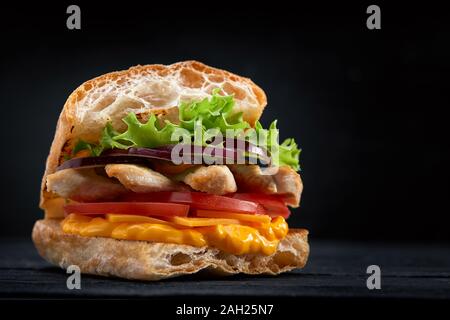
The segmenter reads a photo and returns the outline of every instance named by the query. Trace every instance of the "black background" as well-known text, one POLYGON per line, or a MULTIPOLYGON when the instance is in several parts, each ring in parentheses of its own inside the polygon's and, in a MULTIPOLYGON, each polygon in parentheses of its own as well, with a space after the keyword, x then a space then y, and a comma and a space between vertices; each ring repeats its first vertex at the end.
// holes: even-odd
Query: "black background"
POLYGON ((66 4, 13 4, 6 8, 2 3, 0 65, 0 102, 2 118, 2 178, 0 236, 29 236, 34 221, 44 214, 38 209, 40 182, 58 115, 68 95, 81 83, 96 76, 138 64, 169 63, 193 59, 249 77, 266 91, 269 103, 262 118, 264 125, 278 117, 282 138, 294 136, 302 148, 301 161, 305 189, 301 206, 290 219, 290 225, 310 229, 312 238, 387 241, 450 241, 449 222, 449 173, 448 118, 445 111, 449 106, 449 62, 448 19, 443 8, 428 2, 419 6, 407 2, 396 7, 381 3, 382 30, 366 29, 366 9, 371 3, 305 6, 279 2, 269 4, 236 2, 209 2, 197 7, 169 2, 164 5, 128 1, 120 4, 109 2, 95 5, 80 1, 83 29, 71 31, 66 28, 66 4))

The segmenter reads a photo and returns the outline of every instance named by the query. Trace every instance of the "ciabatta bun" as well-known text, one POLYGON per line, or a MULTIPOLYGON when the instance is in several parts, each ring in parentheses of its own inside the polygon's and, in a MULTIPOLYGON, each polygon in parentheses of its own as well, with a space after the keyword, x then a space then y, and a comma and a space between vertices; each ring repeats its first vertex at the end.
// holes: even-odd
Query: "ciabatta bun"
POLYGON ((147 114, 151 112, 161 112, 178 106, 180 101, 199 99, 210 96, 212 89, 222 87, 225 94, 234 94, 236 103, 235 108, 236 112, 242 111, 244 119, 252 124, 259 119, 267 102, 265 92, 249 79, 193 61, 187 61, 168 65, 156 65, 136 66, 124 71, 109 73, 86 82, 79 87, 69 96, 59 117, 55 135, 47 161, 46 168, 42 181, 40 206, 46 211, 46 216, 51 218, 52 214, 50 207, 60 206, 58 201, 48 201, 59 197, 46 191, 45 185, 47 176, 55 171, 65 144, 69 144, 80 138, 90 142, 96 142, 107 121, 111 121, 116 129, 120 130, 124 125, 121 120, 130 111, 140 114, 147 114))
POLYGON ((60 220, 51 219, 37 221, 33 230, 32 238, 41 256, 48 261, 65 269, 71 265, 77 265, 83 273, 105 276, 110 276, 140 280, 157 280, 194 273, 203 270, 220 275, 231 275, 239 273, 252 274, 265 274, 274 275, 305 266, 309 253, 309 246, 307 242, 308 231, 301 229, 291 229, 287 237, 281 241, 275 254, 269 256, 259 255, 235 255, 226 253, 214 248, 141 241, 119 240, 110 238, 92 237, 85 237, 63 233, 60 224, 60 220))
POLYGON ((64 233, 61 228, 59 218, 63 217, 64 199, 46 190, 47 176, 55 172, 63 151, 70 148, 79 139, 91 142, 97 142, 106 123, 111 121, 116 130, 126 129, 121 120, 128 112, 133 112, 145 118, 150 113, 171 113, 179 105, 180 101, 199 100, 210 96, 214 88, 221 88, 223 94, 233 94, 235 99, 235 112, 242 111, 244 119, 253 125, 260 117, 267 102, 265 93, 249 79, 193 61, 174 63, 168 66, 160 65, 137 66, 125 71, 113 72, 85 82, 70 95, 60 115, 42 181, 40 206, 46 211, 46 219, 37 221, 34 227, 32 237, 38 251, 46 260, 63 268, 73 265, 78 265, 83 273, 143 280, 158 280, 205 270, 222 275, 230 275, 238 273, 255 274, 276 274, 305 266, 310 249, 307 240, 308 231, 301 229, 291 229, 288 235, 280 243, 276 253, 270 256, 258 255, 235 255, 226 253, 214 248, 142 241, 120 240, 98 237, 86 237, 64 233))

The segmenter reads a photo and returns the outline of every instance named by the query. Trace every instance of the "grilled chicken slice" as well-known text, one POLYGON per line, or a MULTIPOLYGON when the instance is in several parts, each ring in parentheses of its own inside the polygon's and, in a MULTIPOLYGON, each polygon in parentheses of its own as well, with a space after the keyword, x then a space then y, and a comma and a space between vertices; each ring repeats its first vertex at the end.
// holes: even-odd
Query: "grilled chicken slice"
POLYGON ((244 191, 258 193, 277 193, 277 186, 272 175, 264 175, 261 169, 258 165, 229 165, 230 170, 231 170, 240 189, 244 191))
POLYGON ((258 165, 229 165, 230 169, 233 173, 240 190, 254 193, 277 194, 284 195, 284 199, 286 203, 294 207, 298 207, 300 202, 300 198, 303 187, 300 175, 290 167, 286 166, 279 167, 277 171, 272 175, 264 173, 258 165))
POLYGON ((182 190, 183 188, 181 185, 171 180, 165 176, 149 168, 142 166, 131 164, 110 164, 105 166, 106 173, 110 177, 117 178, 124 187, 136 193, 144 193, 162 191, 169 191, 182 190))
POLYGON ((186 175, 183 180, 184 182, 195 190, 201 191, 206 193, 220 195, 236 192, 237 188, 234 178, 232 173, 227 166, 223 165, 212 165, 210 166, 201 166, 186 175))
POLYGON ((97 174, 94 169, 65 169, 49 175, 47 177, 47 190, 56 194, 64 198, 87 202, 94 201, 101 201, 112 200, 128 191, 119 183, 109 178, 97 174))

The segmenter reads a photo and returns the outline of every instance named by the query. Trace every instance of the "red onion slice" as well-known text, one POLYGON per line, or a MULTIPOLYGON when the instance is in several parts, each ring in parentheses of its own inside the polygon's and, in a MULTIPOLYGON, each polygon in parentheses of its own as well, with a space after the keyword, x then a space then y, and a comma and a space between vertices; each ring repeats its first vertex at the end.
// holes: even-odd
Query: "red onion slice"
POLYGON ((145 165, 149 163, 145 158, 137 157, 133 157, 125 155, 123 156, 117 155, 115 156, 108 156, 90 157, 86 157, 74 158, 66 161, 56 168, 56 171, 73 168, 72 169, 83 167, 84 168, 97 167, 101 167, 110 164, 125 163, 140 164, 145 165))
MULTIPOLYGON (((89 167, 98 167, 114 163, 127 163, 148 165, 148 159, 155 159, 168 161, 172 161, 172 151, 175 145, 166 145, 166 146, 155 148, 143 148, 131 147, 125 150, 119 149, 112 149, 104 151, 99 157, 89 157, 75 158, 65 161, 56 169, 57 171, 70 168, 89 167)), ((228 158, 236 161, 239 159, 244 159, 246 163, 253 163, 265 166, 270 165, 271 161, 265 150, 257 146, 246 141, 240 145, 236 139, 232 144, 230 138, 224 142, 224 148, 212 145, 209 146, 211 152, 209 157, 213 159, 222 159, 224 164, 228 158), (226 144, 233 146, 232 148, 228 148, 226 144), (244 156, 242 153, 248 153, 244 156)), ((184 145, 182 151, 188 150, 192 164, 196 155, 203 156, 207 147, 201 146, 196 149, 194 145, 184 145)), ((182 152, 179 156, 183 156, 182 152)))

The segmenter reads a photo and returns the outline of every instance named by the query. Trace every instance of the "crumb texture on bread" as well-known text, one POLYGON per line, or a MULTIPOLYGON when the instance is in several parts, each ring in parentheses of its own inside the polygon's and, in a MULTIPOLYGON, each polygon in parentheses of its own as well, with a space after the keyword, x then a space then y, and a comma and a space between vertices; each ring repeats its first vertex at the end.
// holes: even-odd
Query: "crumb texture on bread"
POLYGON ((65 269, 70 265, 78 265, 83 273, 140 280, 158 280, 198 272, 202 270, 221 275, 231 275, 239 273, 252 274, 268 274, 273 275, 303 267, 306 263, 309 252, 309 246, 307 240, 308 230, 300 229, 291 229, 287 237, 281 241, 275 254, 269 256, 257 255, 239 255, 228 254, 213 248, 140 241, 118 240, 109 238, 88 237, 66 234, 61 230, 60 220, 47 219, 37 221, 34 227, 32 237, 36 247, 42 257, 48 261, 65 269))
POLYGON ((232 94, 235 98, 235 112, 243 112, 244 119, 251 123, 255 122, 260 116, 266 103, 266 98, 264 92, 250 80, 225 71, 210 67, 195 61, 186 61, 167 66, 163 65, 150 65, 133 67, 128 70, 110 73, 86 82, 77 89, 68 99, 65 108, 74 128, 71 134, 87 140, 97 139, 106 122, 111 121, 114 127, 119 130, 126 128, 122 120, 130 111, 139 114, 145 114, 153 110, 168 109, 179 106, 180 101, 200 100, 211 95, 213 89, 222 88, 224 94, 232 94))
POLYGON ((78 138, 95 143, 99 138, 102 130, 107 122, 111 122, 116 130, 125 130, 125 124, 121 121, 130 111, 140 115, 144 119, 151 113, 163 114, 168 113, 179 105, 180 101, 188 101, 201 99, 210 96, 214 88, 222 88, 224 94, 233 94, 235 99, 235 112, 243 112, 243 118, 253 125, 260 117, 267 102, 265 92, 249 79, 234 74, 229 72, 211 67, 196 61, 186 61, 168 65, 154 65, 136 66, 127 70, 109 73, 85 82, 80 86, 69 96, 59 117, 55 135, 47 161, 41 188, 41 199, 40 206, 48 212, 48 200, 56 196, 45 190, 45 183, 47 175, 53 173, 58 165, 62 150, 66 144, 71 146, 78 138))

